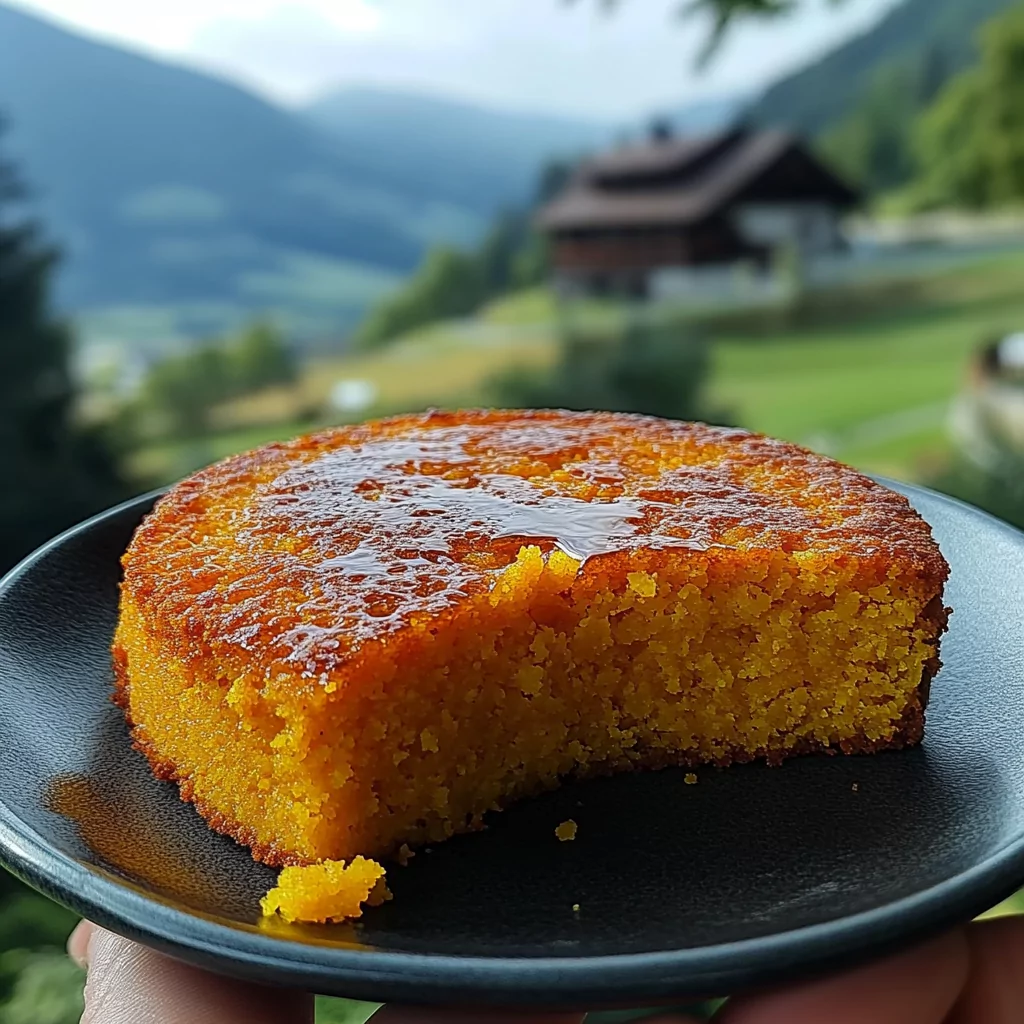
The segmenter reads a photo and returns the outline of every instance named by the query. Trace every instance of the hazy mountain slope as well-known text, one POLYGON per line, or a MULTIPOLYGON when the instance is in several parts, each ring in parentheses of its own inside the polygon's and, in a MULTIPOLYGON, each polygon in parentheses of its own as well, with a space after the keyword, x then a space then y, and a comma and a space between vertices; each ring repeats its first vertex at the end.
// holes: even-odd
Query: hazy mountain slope
POLYGON ((613 131, 608 124, 485 109, 457 101, 371 89, 344 89, 321 98, 305 108, 308 121, 332 135, 348 158, 381 181, 412 195, 430 195, 485 211, 530 197, 541 166, 549 158, 572 155, 607 143, 613 131))
POLYGON ((816 134, 840 121, 855 105, 874 74, 888 62, 931 59, 942 62, 950 73, 968 62, 973 54, 976 31, 984 21, 1013 4, 1017 0, 905 0, 872 28, 832 51, 816 63, 784 78, 768 89, 750 108, 751 118, 759 123, 788 125, 809 134, 816 134))
POLYGON ((389 121, 387 110, 364 110, 364 131, 348 145, 326 135, 303 117, 276 107, 223 80, 89 39, 0 3, 0 112, 9 126, 2 149, 17 159, 50 231, 68 255, 60 281, 60 298, 73 311, 106 306, 187 309, 188 332, 200 332, 246 308, 291 306, 300 320, 310 308, 317 317, 349 321, 398 276, 415 266, 427 246, 441 240, 470 241, 482 231, 496 208, 520 198, 539 167, 545 145, 559 141, 553 126, 516 158, 513 133, 497 133, 505 148, 483 137, 488 114, 461 109, 458 130, 441 104, 389 121), (463 177, 456 179, 452 151, 441 149, 436 166, 419 165, 423 147, 432 137, 452 145, 453 132, 460 140, 463 177))

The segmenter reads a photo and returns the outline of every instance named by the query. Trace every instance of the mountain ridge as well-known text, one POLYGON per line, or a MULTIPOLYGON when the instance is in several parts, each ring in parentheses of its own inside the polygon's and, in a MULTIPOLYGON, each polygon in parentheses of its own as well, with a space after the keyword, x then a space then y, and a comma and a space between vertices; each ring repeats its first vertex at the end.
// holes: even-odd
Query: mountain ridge
POLYGON ((376 299, 416 265, 429 244, 468 244, 477 239, 498 207, 518 201, 530 188, 498 165, 488 177, 487 160, 477 160, 477 191, 453 186, 441 177, 402 175, 401 137, 392 132, 388 151, 341 145, 303 116, 275 105, 222 77, 68 31, 57 23, 0 3, 0 108, 8 128, 0 142, 0 152, 14 159, 31 189, 37 211, 66 256, 58 281, 61 308, 88 315, 108 308, 149 310, 155 326, 143 328, 143 316, 124 329, 109 315, 99 316, 103 332, 200 335, 263 309, 276 310, 298 332, 343 332, 376 299))

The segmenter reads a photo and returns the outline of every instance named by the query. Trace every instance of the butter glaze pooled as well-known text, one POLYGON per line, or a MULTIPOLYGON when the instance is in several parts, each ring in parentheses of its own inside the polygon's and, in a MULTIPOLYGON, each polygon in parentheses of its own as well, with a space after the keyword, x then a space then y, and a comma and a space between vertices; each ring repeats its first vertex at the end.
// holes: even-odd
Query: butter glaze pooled
POLYGON ((907 501, 854 471, 789 444, 740 431, 633 416, 552 412, 432 413, 331 431, 228 459, 177 486, 146 521, 126 557, 126 572, 159 614, 194 621, 192 636, 226 652, 231 647, 269 652, 268 667, 282 660, 316 675, 328 671, 365 642, 398 631, 418 616, 432 616, 488 589, 524 546, 537 545, 546 555, 557 548, 584 564, 642 550, 776 547, 796 553, 854 548, 863 554, 913 549, 925 560, 933 549, 926 524, 906 529, 907 501))

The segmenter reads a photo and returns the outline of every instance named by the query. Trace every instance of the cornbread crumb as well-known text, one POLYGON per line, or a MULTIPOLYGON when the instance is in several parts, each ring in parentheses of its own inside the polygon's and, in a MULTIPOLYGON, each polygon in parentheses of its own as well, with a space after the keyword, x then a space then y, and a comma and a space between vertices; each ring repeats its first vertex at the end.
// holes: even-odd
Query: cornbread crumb
POLYGON ((698 777, 695 773, 687 773, 684 777, 684 783, 687 785, 696 785, 698 782, 698 777))
POLYGON ((414 850, 413 852, 407 844, 403 843, 400 847, 398 851, 397 857, 399 864, 403 867, 407 866, 409 862, 415 855, 414 850))
POLYGON ((563 842, 567 841, 571 841, 576 838, 578 826, 574 820, 570 819, 558 825, 555 830, 555 834, 559 841, 563 842))
POLYGON ((285 867, 280 873, 277 886, 262 899, 261 907, 265 916, 279 915, 289 922, 325 923, 360 917, 363 903, 376 907, 392 897, 383 882, 385 872, 381 865, 372 860, 358 856, 348 863, 329 860, 303 867, 285 867))

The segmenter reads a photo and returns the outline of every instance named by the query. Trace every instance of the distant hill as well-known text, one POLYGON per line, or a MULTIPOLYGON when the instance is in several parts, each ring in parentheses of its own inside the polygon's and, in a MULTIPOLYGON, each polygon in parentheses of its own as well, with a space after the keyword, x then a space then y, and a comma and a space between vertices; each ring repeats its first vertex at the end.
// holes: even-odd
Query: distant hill
POLYGON ((440 241, 470 242, 482 232, 496 209, 524 197, 544 157, 601 136, 594 126, 477 111, 460 105, 365 93, 320 106, 320 114, 301 115, 277 107, 224 80, 76 35, 49 22, 0 3, 0 114, 8 124, 0 149, 17 160, 49 229, 67 254, 58 292, 64 307, 81 315, 91 336, 145 340, 213 332, 256 309, 275 308, 297 332, 337 335, 418 262, 426 247, 440 241), (328 109, 344 126, 339 135, 320 129, 328 109))
POLYGON ((376 180, 409 195, 426 195, 489 213, 503 205, 530 200, 541 166, 555 156, 571 157, 596 146, 606 145, 614 131, 609 124, 486 109, 452 100, 365 88, 346 88, 312 102, 303 112, 310 123, 331 136, 348 161, 374 176, 376 180))
POLYGON ((812 136, 836 125, 854 108, 874 75, 889 62, 931 61, 941 63, 947 76, 967 64, 973 56, 976 31, 987 19, 1013 5, 1019 0, 904 0, 869 30, 838 47, 813 64, 774 83, 749 109, 749 115, 756 123, 785 125, 812 136))
POLYGON ((696 102, 680 107, 668 112, 665 117, 678 134, 696 136, 717 132, 729 127, 742 117, 751 102, 751 97, 736 95, 696 102))

